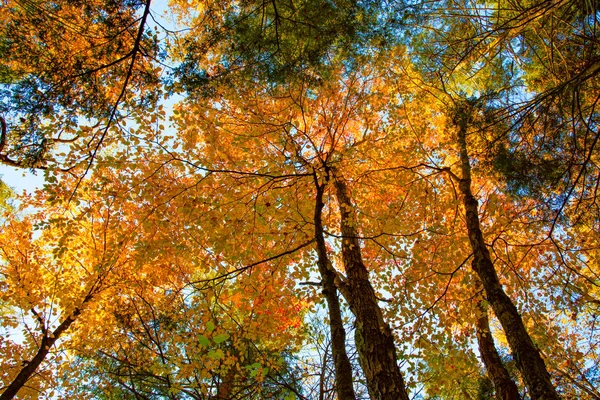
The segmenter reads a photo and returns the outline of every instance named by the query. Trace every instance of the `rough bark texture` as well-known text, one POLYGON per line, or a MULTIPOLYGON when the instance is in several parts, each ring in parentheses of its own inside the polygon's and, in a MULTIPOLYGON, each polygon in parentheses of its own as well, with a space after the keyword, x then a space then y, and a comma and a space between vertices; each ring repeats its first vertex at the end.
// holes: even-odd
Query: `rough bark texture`
POLYGON ((487 371, 493 383, 497 400, 521 400, 518 388, 505 367, 497 351, 489 325, 488 312, 487 307, 482 298, 478 303, 478 317, 476 323, 476 333, 479 351, 487 371))
POLYGON ((336 274, 328 258, 323 231, 322 221, 323 195, 325 188, 325 183, 320 184, 315 175, 315 181, 317 189, 314 218, 315 230, 315 235, 318 258, 318 265, 322 283, 323 293, 327 303, 330 329, 332 354, 334 362, 336 389, 339 400, 352 399, 357 399, 353 387, 352 368, 345 348, 346 336, 341 314, 338 292, 335 285, 336 274))
POLYGON ((469 120, 468 112, 462 112, 463 115, 458 115, 455 121, 458 127, 458 142, 461 161, 462 177, 459 181, 459 186, 463 199, 466 215, 466 221, 469 238, 474 257, 473 268, 479 277, 483 285, 487 299, 503 328, 515 359, 517 366, 521 372, 532 399, 548 400, 559 399, 543 360, 526 330, 521 317, 515 306, 504 290, 499 280, 489 252, 485 244, 478 214, 478 203, 471 191, 471 177, 470 162, 466 142, 466 133, 469 120))
POLYGON ((360 363, 366 378, 370 398, 374 400, 405 400, 409 399, 401 373, 397 363, 396 351, 392 331, 384 320, 373 288, 370 283, 367 270, 363 262, 359 242, 357 237, 356 220, 353 210, 353 205, 345 183, 340 177, 335 177, 334 182, 336 190, 336 195, 340 210, 341 231, 343 236, 342 245, 342 255, 347 281, 346 285, 348 295, 342 291, 345 296, 356 319, 355 341, 359 356, 360 363))

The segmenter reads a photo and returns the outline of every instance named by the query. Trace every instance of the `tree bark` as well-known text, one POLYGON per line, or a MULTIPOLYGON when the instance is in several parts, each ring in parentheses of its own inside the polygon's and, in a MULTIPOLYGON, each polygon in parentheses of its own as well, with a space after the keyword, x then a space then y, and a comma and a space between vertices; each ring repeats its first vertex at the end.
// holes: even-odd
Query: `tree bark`
POLYGON ((479 351, 487 372, 491 379, 495 389, 496 398, 499 400, 522 400, 517 386, 506 369, 497 351, 489 325, 488 308, 483 299, 479 299, 477 306, 478 316, 476 322, 476 333, 479 351))
POLYGON ((549 400, 559 399, 543 360, 526 330, 521 317, 515 306, 504 290, 499 280, 488 249, 485 244, 478 213, 478 202, 473 195, 471 189, 471 176, 470 161, 466 141, 466 133, 470 118, 468 110, 460 110, 455 120, 458 129, 458 143, 460 154, 462 177, 459 181, 459 188, 462 195, 465 209, 468 234, 474 257, 472 267, 482 282, 488 301, 499 320, 505 333, 518 367, 523 377, 532 399, 549 400))
POLYGON ((326 183, 319 183, 317 176, 315 174, 316 196, 316 200, 314 216, 315 231, 318 259, 318 265, 322 283, 323 293, 327 303, 328 309, 332 354, 334 362, 336 389, 339 400, 354 400, 356 397, 353 386, 352 369, 346 350, 346 335, 342 319, 338 293, 335 284, 336 274, 328 257, 324 238, 322 221, 323 197, 326 183))
POLYGON ((369 280, 368 272, 363 262, 359 242, 357 235, 356 220, 353 210, 353 204, 346 185, 340 176, 334 176, 334 182, 337 200, 340 211, 340 220, 342 236, 342 256, 347 280, 346 289, 342 291, 348 302, 356 320, 355 341, 359 356, 359 360, 367 381, 370 398, 374 400, 409 400, 403 377, 397 363, 396 351, 392 331, 384 319, 373 288, 369 280))

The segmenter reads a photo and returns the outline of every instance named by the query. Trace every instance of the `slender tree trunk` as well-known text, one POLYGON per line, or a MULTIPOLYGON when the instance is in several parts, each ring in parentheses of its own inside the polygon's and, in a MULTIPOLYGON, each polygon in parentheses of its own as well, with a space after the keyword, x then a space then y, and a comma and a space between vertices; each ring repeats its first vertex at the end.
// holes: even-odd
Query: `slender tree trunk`
POLYGON ((328 307, 329 323, 330 329, 332 354, 334 362, 335 373, 336 391, 340 400, 351 400, 356 398, 353 386, 352 369, 345 347, 346 339, 346 335, 342 319, 338 293, 335 284, 336 274, 328 257, 324 238, 322 222, 323 196, 326 185, 326 183, 318 183, 318 178, 315 174, 316 194, 316 202, 314 216, 315 231, 318 259, 318 265, 322 283, 323 291, 328 307))
POLYGON ((478 301, 477 307, 478 316, 476 322, 476 333, 479 351, 486 369, 493 383, 497 400, 521 400, 517 386, 506 369, 497 351, 489 325, 488 310, 483 298, 478 301))
POLYGON ((43 321, 39 321, 42 326, 43 335, 37 352, 31 361, 24 366, 19 373, 0 396, 0 400, 7 400, 12 399, 16 396, 18 392, 27 382, 36 371, 39 366, 45 359, 53 345, 72 324, 80 314, 83 307, 91 300, 92 296, 91 291, 84 299, 80 307, 76 308, 72 314, 66 317, 60 325, 53 331, 49 332, 44 328, 43 321))
POLYGON ((466 132, 470 117, 464 109, 462 115, 458 115, 456 121, 458 128, 458 142, 460 153, 462 177, 459 181, 459 188, 463 197, 463 202, 465 209, 468 234, 474 257, 473 268, 479 277, 483 285, 487 299, 499 320, 503 328, 519 369, 523 377, 532 399, 549 400, 559 399, 543 360, 526 330, 520 315, 515 306, 504 290, 499 280, 489 252, 485 244, 478 214, 478 202, 473 195, 471 189, 471 175, 470 162, 466 142, 466 132))
POLYGON ((355 316, 356 322, 355 340, 361 366, 365 375, 370 398, 374 400, 409 400, 403 378, 397 363, 396 351, 392 331, 384 319, 373 288, 369 280, 368 272, 363 262, 359 243, 357 235, 356 218, 353 212, 353 204, 346 186, 341 177, 334 176, 336 195, 340 211, 341 230, 343 238, 342 243, 342 255, 347 281, 346 288, 342 293, 346 298, 355 316))
POLYGON ((328 343, 325 347, 323 355, 321 361, 321 370, 319 376, 319 400, 325 400, 325 384, 326 370, 327 370, 326 366, 328 358, 328 350, 330 343, 328 343))

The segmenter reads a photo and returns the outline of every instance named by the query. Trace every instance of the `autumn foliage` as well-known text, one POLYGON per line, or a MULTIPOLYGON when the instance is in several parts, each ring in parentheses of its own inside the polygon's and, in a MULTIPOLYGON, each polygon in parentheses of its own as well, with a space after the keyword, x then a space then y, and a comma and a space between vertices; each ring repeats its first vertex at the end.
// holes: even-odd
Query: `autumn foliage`
POLYGON ((600 378, 598 315, 600 301, 598 169, 599 116, 598 6, 590 1, 403 2, 303 1, 242 2, 121 0, 74 1, 8 0, 0 7, 0 164, 44 175, 44 186, 16 194, 2 186, 0 244, 0 398, 155 399, 598 399, 600 378))

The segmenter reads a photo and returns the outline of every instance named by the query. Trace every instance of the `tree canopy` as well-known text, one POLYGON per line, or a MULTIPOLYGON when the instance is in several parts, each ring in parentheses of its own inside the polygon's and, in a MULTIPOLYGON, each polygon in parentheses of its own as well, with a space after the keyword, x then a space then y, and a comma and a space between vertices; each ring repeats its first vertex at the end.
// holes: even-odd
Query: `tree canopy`
POLYGON ((600 399, 600 335, 597 327, 600 301, 600 222, 598 157, 600 80, 598 3, 587 1, 245 1, 171 0, 168 5, 148 0, 6 0, 0 8, 0 165, 42 172, 45 185, 22 195, 0 186, 0 398, 169 399, 600 399))

